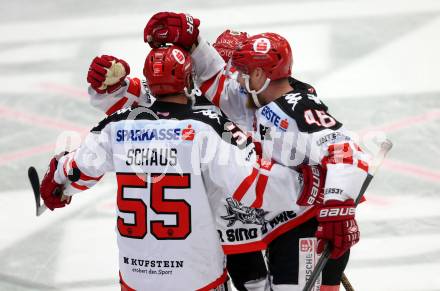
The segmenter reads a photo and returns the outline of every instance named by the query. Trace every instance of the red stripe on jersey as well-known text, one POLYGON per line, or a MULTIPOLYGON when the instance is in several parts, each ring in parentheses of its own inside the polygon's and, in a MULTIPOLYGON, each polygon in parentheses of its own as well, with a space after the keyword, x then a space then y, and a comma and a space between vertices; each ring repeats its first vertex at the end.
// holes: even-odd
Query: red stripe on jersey
POLYGON ((122 109, 125 104, 126 103, 128 99, 127 97, 123 97, 110 107, 106 112, 107 115, 110 115, 114 113, 120 109, 122 109))
POLYGON ((223 272, 223 274, 213 282, 201 288, 196 290, 197 291, 209 291, 214 289, 218 287, 226 281, 227 277, 227 271, 226 268, 223 272))
POLYGON ((119 273, 121 287, 121 291, 136 291, 136 290, 128 286, 125 281, 124 281, 120 272, 119 273))
POLYGON ((265 175, 259 175, 256 186, 256 198, 254 202, 252 203, 251 207, 254 208, 261 208, 261 207, 263 203, 263 198, 267 183, 268 179, 269 178, 265 175))
POLYGON ((368 169, 369 169, 368 163, 365 162, 361 160, 360 161, 359 159, 358 164, 357 166, 361 169, 368 173, 368 169))
POLYGON ((225 75, 221 75, 217 89, 215 94, 212 100, 212 102, 215 106, 220 107, 220 97, 223 90, 224 86, 227 76, 225 75))
POLYGON ((233 195, 233 198, 238 201, 241 201, 244 195, 252 185, 256 178, 258 173, 258 169, 254 168, 253 167, 252 173, 243 180, 236 190, 233 195))
POLYGON ((129 93, 138 97, 140 97, 141 91, 141 83, 139 79, 137 78, 132 78, 134 79, 129 78, 130 81, 129 84, 127 91, 129 93))
POLYGON ((210 88, 216 79, 217 77, 217 75, 214 75, 213 77, 203 83, 200 87, 201 92, 205 95, 205 94, 210 88))
POLYGON ((231 254, 237 254, 241 253, 257 251, 262 250, 267 248, 268 244, 281 235, 294 228, 315 217, 318 208, 314 207, 309 209, 301 215, 282 225, 271 232, 263 239, 259 241, 237 245, 222 245, 223 250, 226 255, 231 254))
POLYGON ((72 185, 71 186, 79 190, 83 191, 89 189, 89 187, 82 185, 78 184, 75 182, 74 182, 70 184, 72 185))
MULTIPOLYGON (((98 177, 95 177, 89 176, 85 174, 80 171, 80 180, 87 181, 93 180, 98 181, 104 176, 102 175, 98 177)), ((76 168, 80 169, 79 168, 74 160, 72 160, 71 166, 72 168, 76 168)))

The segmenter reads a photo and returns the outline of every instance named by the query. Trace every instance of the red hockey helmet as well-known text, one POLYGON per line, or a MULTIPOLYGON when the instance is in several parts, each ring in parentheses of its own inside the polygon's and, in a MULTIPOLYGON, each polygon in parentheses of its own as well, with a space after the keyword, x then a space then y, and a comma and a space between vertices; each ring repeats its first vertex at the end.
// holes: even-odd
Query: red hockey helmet
POLYGON ((239 46, 248 38, 248 34, 245 32, 241 32, 230 30, 228 29, 218 36, 213 46, 227 63, 231 57, 235 49, 239 46))
POLYGON ((171 46, 161 47, 152 49, 146 58, 144 66, 143 73, 146 78, 146 82, 151 92, 156 98, 164 95, 174 94, 183 92, 185 87, 190 87, 190 80, 192 67, 190 55, 178 46, 173 45, 171 46))
POLYGON ((244 41, 242 45, 235 50, 232 57, 232 64, 238 71, 249 75, 255 68, 260 67, 262 68, 270 80, 275 80, 288 77, 291 75, 291 70, 293 62, 292 51, 290 46, 287 40, 281 36, 275 33, 262 33, 250 37, 244 41))

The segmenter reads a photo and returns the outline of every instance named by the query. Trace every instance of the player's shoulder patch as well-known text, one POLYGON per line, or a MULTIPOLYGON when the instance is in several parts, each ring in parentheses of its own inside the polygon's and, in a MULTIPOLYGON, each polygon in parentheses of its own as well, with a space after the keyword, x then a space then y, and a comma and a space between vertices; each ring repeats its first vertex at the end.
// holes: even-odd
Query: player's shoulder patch
POLYGON ((331 129, 335 130, 340 128, 343 125, 328 113, 328 107, 324 104, 320 98, 313 94, 302 92, 293 92, 284 95, 273 102, 287 115, 291 118, 295 120, 300 131, 310 133, 320 131, 326 129, 331 129))

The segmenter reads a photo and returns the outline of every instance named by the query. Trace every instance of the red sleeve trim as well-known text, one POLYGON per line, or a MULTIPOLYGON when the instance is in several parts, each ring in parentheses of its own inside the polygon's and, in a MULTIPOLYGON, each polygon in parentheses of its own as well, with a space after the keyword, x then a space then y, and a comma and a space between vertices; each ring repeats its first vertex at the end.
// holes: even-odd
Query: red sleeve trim
POLYGON ((79 190, 83 191, 89 189, 89 187, 82 185, 78 184, 75 182, 74 182, 70 184, 72 185, 71 186, 79 190))
POLYGON ((205 95, 206 93, 212 85, 216 79, 218 75, 214 75, 213 77, 203 83, 200 87, 201 92, 205 95))
POLYGON ((212 102, 215 106, 220 107, 220 97, 223 90, 224 86, 227 76, 225 75, 221 75, 219 82, 219 84, 217 88, 216 92, 212 100, 212 102))
POLYGON ((134 79, 129 78, 130 81, 129 84, 127 91, 129 93, 138 97, 140 97, 141 91, 141 83, 139 79, 137 78, 132 78, 134 79))
POLYGON ((369 168, 368 163, 365 162, 361 160, 358 160, 358 164, 357 166, 361 169, 368 173, 369 168))
POLYGON ((129 82, 128 87, 127 92, 137 97, 141 96, 141 81, 137 78, 132 78, 134 79, 128 78, 130 80, 130 84, 129 82))
POLYGON ((236 190, 233 195, 233 198, 238 201, 241 201, 244 195, 248 190, 254 182, 256 178, 258 173, 258 169, 254 168, 253 167, 252 173, 243 180, 236 190))
POLYGON ((110 115, 114 113, 120 109, 122 109, 125 104, 126 103, 128 99, 127 97, 123 97, 110 107, 106 112, 107 115, 110 115))
MULTIPOLYGON (((95 180, 93 181, 98 181, 104 176, 102 175, 98 177, 89 176, 80 171, 80 180, 86 181, 95 180)), ((72 169, 74 167, 79 169, 79 168, 74 160, 72 160, 71 165, 72 169)))
POLYGON ((210 291, 218 287, 224 283, 226 281, 227 277, 227 271, 225 268, 221 276, 211 283, 201 288, 196 290, 197 291, 210 291))
POLYGON ((257 251, 266 249, 269 244, 276 238, 281 235, 316 216, 317 207, 314 207, 309 209, 301 215, 294 219, 280 226, 270 233, 263 239, 255 242, 238 245, 222 245, 223 250, 226 255, 231 254, 237 254, 241 253, 257 251))

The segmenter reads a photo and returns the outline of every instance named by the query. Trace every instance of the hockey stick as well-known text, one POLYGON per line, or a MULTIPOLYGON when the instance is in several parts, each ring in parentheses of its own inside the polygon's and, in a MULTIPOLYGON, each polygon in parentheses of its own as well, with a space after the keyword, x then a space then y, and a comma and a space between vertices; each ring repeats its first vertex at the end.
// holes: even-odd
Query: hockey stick
MULTIPOLYGON (((391 141, 387 139, 380 144, 380 149, 378 153, 375 157, 371 165, 371 169, 366 178, 355 201, 355 205, 357 205, 368 187, 376 172, 385 158, 387 154, 391 149, 393 145, 391 141)), ((302 291, 311 291, 315 283, 329 259, 331 251, 329 244, 327 243, 325 246, 320 258, 317 263, 310 277, 302 291)))
POLYGON ((47 208, 45 204, 41 205, 40 198, 41 197, 40 192, 40 182, 38 174, 35 168, 31 166, 28 170, 28 177, 32 187, 34 195, 36 207, 36 216, 39 216, 47 210, 47 208))
POLYGON ((341 277, 341 282, 343 286, 346 291, 354 291, 354 289, 346 276, 344 272, 341 277))
MULTIPOLYGON (((34 195, 36 207, 36 216, 40 216, 42 214, 47 210, 47 206, 44 204, 41 205, 40 183, 38 173, 35 168, 31 166, 28 170, 28 177, 32 187, 34 195)), ((53 195, 58 196, 62 196, 61 200, 65 199, 69 199, 67 197, 63 195, 61 189, 60 191, 59 189, 55 191, 53 195)))

